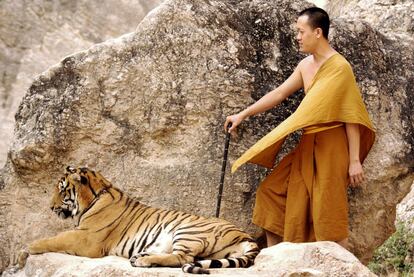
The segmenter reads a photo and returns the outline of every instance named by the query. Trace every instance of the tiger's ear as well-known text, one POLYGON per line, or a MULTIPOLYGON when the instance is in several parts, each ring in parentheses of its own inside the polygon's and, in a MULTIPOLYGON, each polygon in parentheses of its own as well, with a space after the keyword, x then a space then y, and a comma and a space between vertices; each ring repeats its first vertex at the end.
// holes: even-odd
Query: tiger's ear
POLYGON ((80 175, 76 173, 72 173, 70 177, 75 181, 77 182, 81 182, 81 176, 80 175))
POLYGON ((72 166, 67 166, 66 169, 66 173, 72 174, 76 172, 76 168, 72 166))
POLYGON ((74 181, 79 182, 84 185, 88 183, 88 179, 84 176, 77 173, 73 173, 72 175, 71 173, 71 177, 74 181))
POLYGON ((80 180, 81 184, 86 185, 88 183, 88 179, 84 176, 80 176, 80 180))

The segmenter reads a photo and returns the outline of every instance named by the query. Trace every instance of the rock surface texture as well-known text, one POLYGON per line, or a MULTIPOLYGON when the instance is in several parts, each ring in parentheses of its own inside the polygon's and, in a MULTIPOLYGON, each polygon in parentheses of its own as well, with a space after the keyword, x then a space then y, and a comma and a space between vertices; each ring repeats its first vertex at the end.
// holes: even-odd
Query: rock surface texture
MULTIPOLYGON (((225 116, 240 111, 286 79, 303 56, 298 53, 293 25, 298 11, 311 4, 299 1, 273 1, 261 0, 247 1, 170 0, 165 2, 148 15, 138 26, 135 32, 94 46, 87 50, 71 55, 36 78, 22 102, 16 115, 16 133, 0 182, 0 254, 3 267, 7 266, 21 247, 34 239, 50 235, 73 226, 72 222, 63 222, 50 212, 47 204, 52 186, 57 181, 66 165, 86 165, 99 171, 116 185, 150 205, 184 211, 206 216, 213 216, 225 136, 222 127, 225 116)), ((372 29, 368 23, 344 19, 334 21, 331 37, 332 45, 349 60, 353 67, 366 104, 378 131, 376 143, 365 164, 367 180, 361 189, 349 190, 352 252, 365 263, 370 258, 373 250, 394 231, 395 207, 408 192, 413 179, 413 121, 411 116, 414 96, 414 46, 407 40, 391 39, 372 29)), ((259 232, 250 222, 255 190, 266 170, 248 164, 235 174, 226 176, 221 216, 252 233, 259 232)), ((229 157, 231 163, 256 141, 278 124, 296 108, 302 93, 298 93, 277 108, 247 121, 239 129, 239 138, 231 142, 229 157)), ((287 142, 291 148, 297 139, 297 133, 287 142)))
POLYGON ((413 36, 414 34, 414 4, 412 0, 327 0, 327 9, 332 17, 344 17, 367 21, 375 28, 387 35, 396 36, 394 35, 413 36))
POLYGON ((410 230, 414 233, 414 182, 411 187, 411 191, 410 192, 401 202, 397 207, 397 219, 400 221, 405 222, 410 230))
POLYGON ((75 1, 57 0, 48 1, 44 0, 31 1, 19 0, 2 0, 0 4, 0 104, 0 167, 3 167, 6 161, 6 154, 12 140, 14 124, 14 117, 21 100, 35 77, 52 65, 57 63, 64 57, 75 52, 87 49, 94 44, 134 31, 137 24, 149 11, 159 4, 163 0, 127 0, 119 1, 115 0, 95 1, 79 0, 75 1))
MULTIPOLYGON (((414 44, 414 1, 408 0, 331 0, 327 2, 327 9, 333 17, 340 17, 355 21, 365 21, 375 28, 384 36, 389 40, 394 41, 399 41, 407 45, 407 43, 414 44)), ((406 223, 414 233, 414 182, 411 187, 411 191, 397 206, 397 219, 406 223)), ((398 60, 402 57, 397 56, 393 57, 391 54, 390 59, 398 60)), ((411 83, 409 90, 413 91, 413 86, 411 83)), ((414 162, 411 162, 410 167, 414 167, 414 162)), ((411 147, 413 147, 413 141, 411 138, 411 147)), ((412 115, 410 121, 413 122, 412 115)), ((407 101, 413 101, 411 98, 407 101)))
MULTIPOLYGON (((265 249, 258 255, 253 266, 247 269, 214 269, 210 271, 212 275, 220 277, 234 276, 257 277, 292 277, 296 276, 319 277, 342 276, 367 277, 376 276, 360 263, 358 259, 349 252, 335 243, 331 242, 319 242, 303 244, 283 243, 273 247, 265 249)), ((111 256, 98 259, 93 259, 54 253, 48 253, 40 255, 30 256, 24 270, 15 273, 5 272, 2 277, 27 277, 48 276, 52 277, 111 276, 145 276, 152 277, 195 276, 191 274, 186 274, 177 268, 133 268, 127 259, 111 256)))

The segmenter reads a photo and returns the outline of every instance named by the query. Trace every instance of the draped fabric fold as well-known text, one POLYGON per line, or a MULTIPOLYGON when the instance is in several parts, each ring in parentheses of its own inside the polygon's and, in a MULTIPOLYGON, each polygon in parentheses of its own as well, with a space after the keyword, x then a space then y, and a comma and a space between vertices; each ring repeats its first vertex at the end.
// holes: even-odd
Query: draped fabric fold
POLYGON ((233 163, 232 168, 233 173, 242 165, 248 162, 257 164, 269 168, 273 168, 276 157, 286 137, 294 131, 315 125, 334 122, 355 123, 359 124, 360 128, 360 157, 361 163, 365 159, 375 140, 375 131, 364 104, 351 67, 344 57, 339 54, 334 54, 320 67, 307 91, 305 96, 301 103, 295 112, 250 148, 238 159, 233 163))
POLYGON ((298 242, 305 242, 326 240, 333 241, 340 241, 348 237, 348 208, 347 193, 348 175, 347 171, 349 163, 348 144, 344 125, 322 131, 303 135, 297 147, 281 161, 263 181, 257 189, 256 198, 252 221, 256 225, 283 238, 283 241, 298 242))

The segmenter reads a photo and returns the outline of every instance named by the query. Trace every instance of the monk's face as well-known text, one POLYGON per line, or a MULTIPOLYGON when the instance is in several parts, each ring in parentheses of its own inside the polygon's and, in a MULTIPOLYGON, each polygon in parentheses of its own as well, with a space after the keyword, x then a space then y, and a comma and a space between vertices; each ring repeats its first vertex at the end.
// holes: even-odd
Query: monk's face
POLYGON ((301 52, 308 53, 313 53, 314 49, 316 49, 316 47, 319 41, 321 30, 320 28, 312 28, 312 27, 308 22, 308 17, 307 15, 303 15, 298 18, 296 24, 297 34, 296 38, 299 44, 299 49, 301 52))

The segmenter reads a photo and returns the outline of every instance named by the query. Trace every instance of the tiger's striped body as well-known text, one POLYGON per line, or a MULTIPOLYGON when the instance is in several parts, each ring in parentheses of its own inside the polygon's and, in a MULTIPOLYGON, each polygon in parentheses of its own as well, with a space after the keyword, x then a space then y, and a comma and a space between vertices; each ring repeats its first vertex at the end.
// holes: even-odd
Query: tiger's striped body
POLYGON ((54 237, 36 241, 29 246, 29 254, 35 254, 49 252, 60 252, 89 257, 102 257, 108 255, 114 255, 129 258, 133 266, 145 267, 156 266, 167 266, 174 267, 183 266, 184 272, 203 273, 209 273, 205 268, 222 267, 246 267, 252 264, 259 250, 257 245, 249 235, 238 229, 232 223, 216 218, 205 218, 176 211, 165 210, 147 206, 127 196, 120 190, 114 187, 100 174, 85 168, 74 169, 68 167, 68 173, 60 181, 56 188, 52 201, 52 208, 60 217, 79 216, 79 223, 77 229, 61 233, 54 237))

